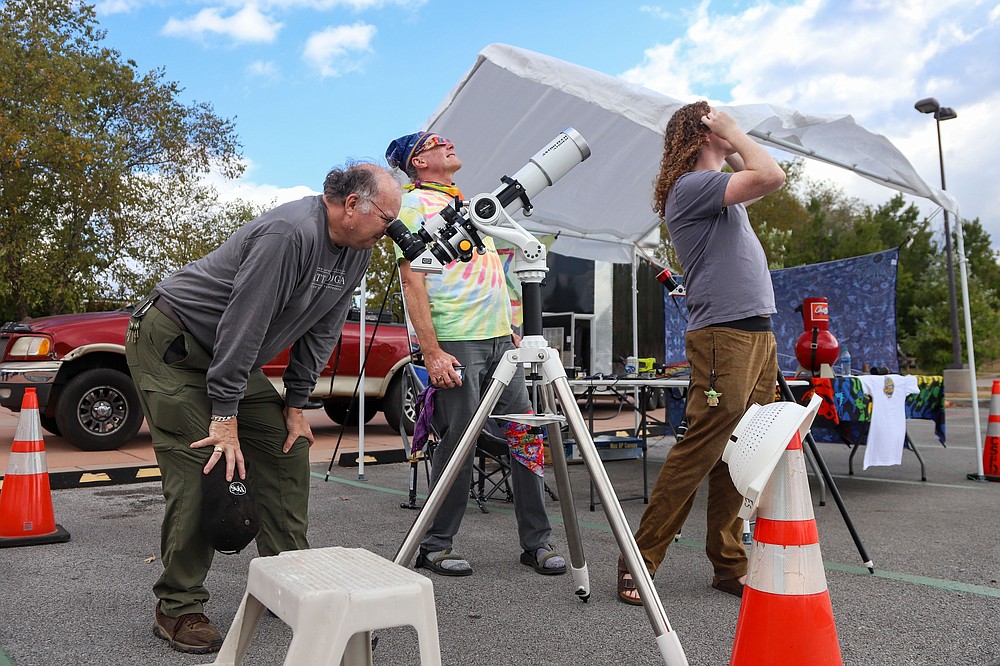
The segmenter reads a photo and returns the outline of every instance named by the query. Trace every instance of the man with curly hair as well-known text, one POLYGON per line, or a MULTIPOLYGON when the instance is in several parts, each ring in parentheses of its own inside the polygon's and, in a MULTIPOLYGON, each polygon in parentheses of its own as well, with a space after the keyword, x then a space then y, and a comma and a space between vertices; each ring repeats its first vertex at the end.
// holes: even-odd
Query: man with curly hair
MULTIPOLYGON (((680 108, 670 119, 665 130, 664 153, 654 188, 654 209, 664 221, 684 273, 689 315, 685 351, 692 370, 686 414, 689 428, 684 438, 673 446, 664 463, 635 536, 647 570, 654 575, 690 511, 698 487, 708 478, 706 553, 713 567, 712 588, 742 597, 748 562, 741 540, 742 520, 737 516, 742 499, 721 456, 730 436, 749 405, 771 403, 778 369, 775 340, 769 316, 777 311, 765 253, 747 217, 746 206, 781 187, 786 174, 770 155, 742 131, 730 115, 712 108, 704 100, 680 108), (734 172, 721 171, 726 162, 734 172)), ((636 605, 643 603, 623 559, 619 558, 617 592, 621 602, 636 605)))

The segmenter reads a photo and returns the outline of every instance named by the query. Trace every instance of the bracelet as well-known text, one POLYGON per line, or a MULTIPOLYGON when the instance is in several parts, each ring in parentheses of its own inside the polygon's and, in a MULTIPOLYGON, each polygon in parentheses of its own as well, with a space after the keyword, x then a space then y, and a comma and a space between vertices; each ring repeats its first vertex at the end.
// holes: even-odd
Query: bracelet
POLYGON ((224 416, 214 415, 214 414, 210 417, 210 421, 214 423, 224 423, 236 418, 237 414, 233 413, 235 414, 224 416))

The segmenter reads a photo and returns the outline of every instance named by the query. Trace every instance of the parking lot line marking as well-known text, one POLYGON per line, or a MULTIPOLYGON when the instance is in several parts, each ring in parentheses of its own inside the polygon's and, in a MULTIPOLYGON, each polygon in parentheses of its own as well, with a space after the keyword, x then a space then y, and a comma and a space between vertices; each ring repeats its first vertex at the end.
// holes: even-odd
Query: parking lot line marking
MULTIPOLYGON (((878 569, 872 575, 866 567, 838 563, 824 560, 824 568, 828 570, 868 577, 874 577, 898 581, 915 585, 920 585, 948 591, 963 592, 985 597, 1000 598, 1000 589, 955 581, 886 570, 878 569)), ((330 481, 363 489, 396 495, 408 495, 409 491, 379 486, 363 481, 330 477, 330 481)), ((682 537, 673 544, 704 551, 705 542, 682 537)), ((600 523, 580 520, 579 526, 596 531, 611 533, 610 525, 600 523)), ((925 482, 892 481, 896 483, 912 483, 924 485, 934 485, 951 488, 965 488, 966 486, 950 484, 929 484, 925 482)), ((491 513, 498 513, 510 516, 514 515, 513 510, 497 506, 490 509, 491 513)), ((550 515, 550 521, 555 524, 563 524, 562 515, 550 515)), ((327 478, 323 473, 311 472, 312 476, 319 479, 327 478)), ((890 481, 879 479, 863 479, 874 481, 890 481)), ((425 495, 417 495, 421 499, 426 499, 425 495)), ((469 506, 475 506, 474 502, 470 500, 469 506)), ((859 477, 843 477, 856 479, 859 477)), ((5 666, 1 660, 0 666, 5 666)))

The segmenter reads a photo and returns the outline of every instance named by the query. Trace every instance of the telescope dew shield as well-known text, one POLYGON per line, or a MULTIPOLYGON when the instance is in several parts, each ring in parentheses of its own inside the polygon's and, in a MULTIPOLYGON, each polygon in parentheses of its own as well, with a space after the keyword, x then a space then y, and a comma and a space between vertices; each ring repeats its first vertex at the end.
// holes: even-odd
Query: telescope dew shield
POLYGON ((547 187, 552 185, 580 163, 590 157, 591 151, 589 145, 580 133, 571 127, 565 129, 533 156, 529 160, 507 183, 493 193, 499 200, 505 209, 519 199, 525 199, 525 213, 530 213, 531 206, 527 202, 547 187))
MULTIPOLYGON (((425 222, 418 232, 410 232, 398 219, 387 226, 387 234, 397 245, 414 270, 426 273, 440 273, 445 265, 454 260, 469 261, 475 248, 485 251, 479 232, 511 241, 509 234, 485 231, 491 227, 501 227, 504 220, 509 219, 505 212, 513 214, 520 207, 526 215, 530 215, 532 207, 530 199, 555 182, 592 154, 585 139, 574 128, 566 128, 531 158, 512 178, 505 176, 501 178, 503 185, 489 195, 479 194, 468 203, 468 208, 458 199, 425 222)), ((535 249, 524 250, 526 258, 535 252, 544 252, 543 246, 532 237, 535 249)), ((524 234, 528 233, 515 225, 508 231, 524 234)))

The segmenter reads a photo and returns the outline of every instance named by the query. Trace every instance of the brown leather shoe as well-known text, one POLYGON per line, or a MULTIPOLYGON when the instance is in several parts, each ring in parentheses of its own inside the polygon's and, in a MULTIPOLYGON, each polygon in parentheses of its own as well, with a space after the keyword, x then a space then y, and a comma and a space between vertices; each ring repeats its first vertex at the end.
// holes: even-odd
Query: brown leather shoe
POLYGON ((218 652, 223 644, 223 639, 219 631, 203 613, 191 613, 182 615, 177 618, 172 618, 163 614, 158 601, 155 612, 154 635, 169 642, 173 649, 183 653, 202 654, 218 652))
POLYGON ((741 598, 743 596, 744 584, 739 581, 739 577, 721 580, 714 576, 712 582, 712 587, 716 589, 741 598))

